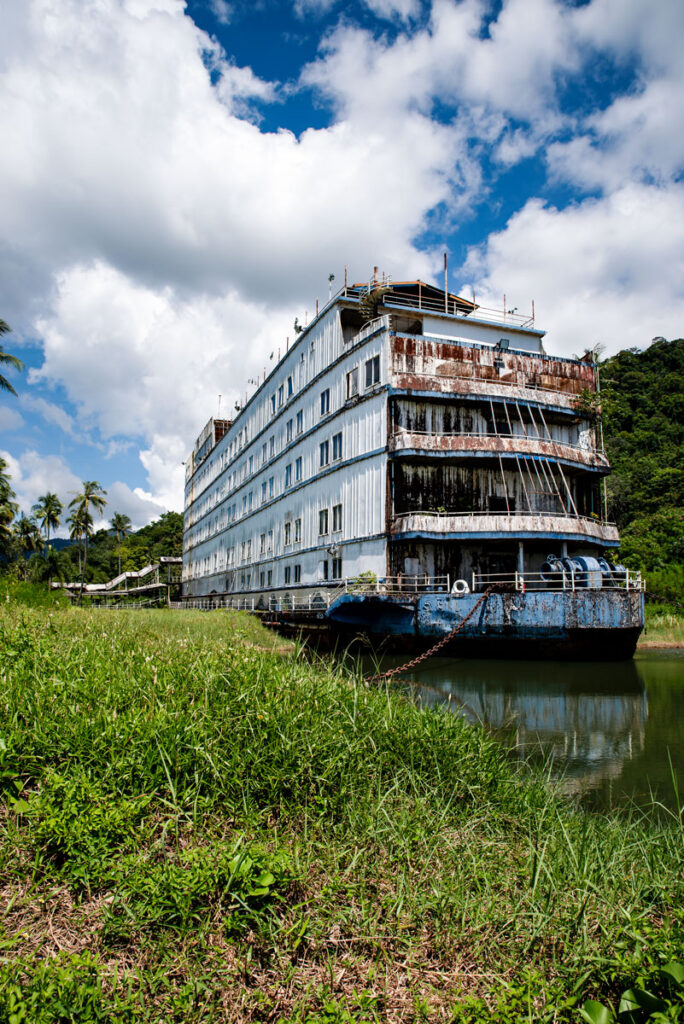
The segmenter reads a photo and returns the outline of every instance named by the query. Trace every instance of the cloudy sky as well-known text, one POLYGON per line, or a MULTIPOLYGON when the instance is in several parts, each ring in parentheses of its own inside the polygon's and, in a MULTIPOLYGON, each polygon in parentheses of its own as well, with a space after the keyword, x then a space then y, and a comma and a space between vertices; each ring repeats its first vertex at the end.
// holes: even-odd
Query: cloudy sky
POLYGON ((441 279, 442 252, 449 252, 449 287, 493 307, 535 308, 550 351, 563 355, 601 342, 609 352, 683 334, 684 316, 684 3, 670 0, 186 0, 0 0, 0 316, 14 328, 4 347, 24 359, 28 372, 12 376, 20 398, 0 396, 0 453, 9 462, 15 488, 24 509, 49 488, 68 501, 83 479, 97 479, 109 490, 109 511, 127 512, 137 527, 167 509, 182 509, 182 463, 208 416, 231 408, 289 334, 328 294, 328 276, 367 279, 375 264, 395 278, 441 279))

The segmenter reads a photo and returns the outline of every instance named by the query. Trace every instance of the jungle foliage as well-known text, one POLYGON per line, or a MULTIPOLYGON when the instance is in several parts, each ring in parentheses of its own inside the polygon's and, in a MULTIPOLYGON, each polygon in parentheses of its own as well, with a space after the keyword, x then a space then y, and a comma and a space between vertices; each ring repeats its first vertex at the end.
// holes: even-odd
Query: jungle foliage
POLYGON ((684 339, 658 339, 647 350, 627 349, 600 363, 604 437, 613 472, 608 479, 608 511, 621 533, 621 558, 630 566, 668 577, 681 579, 684 562, 684 339))

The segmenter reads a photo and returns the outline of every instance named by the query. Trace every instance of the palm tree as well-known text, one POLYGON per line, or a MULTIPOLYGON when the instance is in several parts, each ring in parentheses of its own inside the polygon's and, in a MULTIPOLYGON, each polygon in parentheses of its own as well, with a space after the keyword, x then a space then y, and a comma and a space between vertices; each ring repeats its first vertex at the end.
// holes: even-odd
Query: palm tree
MULTIPOLYGON (((16 357, 4 351, 3 345, 0 345, 0 365, 9 365, 19 370, 23 370, 23 363, 16 357)), ((16 396, 16 392, 7 378, 0 374, 0 390, 8 391, 16 396)), ((0 319, 0 337, 10 332, 11 328, 4 320, 0 319)))
POLYGON ((70 507, 82 510, 83 520, 84 553, 81 576, 81 585, 79 599, 79 605, 82 600, 87 564, 88 540, 92 530, 93 521, 89 513, 90 508, 101 512, 106 504, 105 496, 106 492, 97 481, 82 481, 82 492, 75 497, 70 503, 70 507))
POLYGON ((126 537, 130 531, 132 524, 130 519, 126 514, 114 513, 111 520, 111 529, 116 533, 118 552, 118 575, 121 576, 121 542, 122 538, 126 537))
POLYGON ((17 512, 17 506, 13 499, 16 496, 10 485, 10 479, 7 473, 7 462, 0 457, 0 547, 5 549, 8 543, 11 539, 11 524, 17 512))
POLYGON ((86 534, 92 532, 93 520, 89 513, 86 515, 82 508, 75 508, 67 520, 70 530, 69 536, 71 540, 75 540, 78 545, 78 551, 79 577, 81 576, 82 566, 83 540, 86 534))
POLYGON ((56 529, 60 524, 60 516, 63 510, 63 505, 58 496, 52 492, 46 492, 46 494, 38 498, 38 502, 33 506, 33 510, 36 520, 45 532, 46 536, 46 554, 50 541, 50 529, 56 529))
POLYGON ((26 579, 26 559, 28 555, 34 552, 40 551, 42 544, 42 539, 39 528, 33 517, 28 517, 23 512, 14 525, 14 532, 17 544, 21 553, 24 557, 23 575, 26 579))

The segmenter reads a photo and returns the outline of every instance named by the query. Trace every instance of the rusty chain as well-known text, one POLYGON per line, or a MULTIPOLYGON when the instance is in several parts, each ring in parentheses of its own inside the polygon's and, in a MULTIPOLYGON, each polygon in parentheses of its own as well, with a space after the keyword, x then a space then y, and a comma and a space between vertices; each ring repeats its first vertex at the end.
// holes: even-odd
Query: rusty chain
POLYGON ((684 610, 684 605, 674 599, 655 594, 649 591, 644 591, 645 596, 650 599, 661 603, 670 605, 680 610, 684 610))
POLYGON ((410 670, 420 664, 443 648, 446 644, 458 634, 496 587, 491 585, 484 592, 468 614, 457 626, 442 638, 432 648, 400 666, 376 675, 365 677, 366 682, 376 681, 387 679, 410 670))

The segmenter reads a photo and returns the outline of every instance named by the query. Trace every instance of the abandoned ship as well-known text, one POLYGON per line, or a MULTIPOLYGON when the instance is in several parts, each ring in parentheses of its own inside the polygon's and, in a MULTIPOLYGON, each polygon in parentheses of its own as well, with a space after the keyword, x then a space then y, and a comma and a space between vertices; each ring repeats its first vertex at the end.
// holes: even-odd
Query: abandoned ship
POLYGON ((533 316, 493 311, 423 281, 389 282, 376 274, 368 283, 344 286, 296 337, 233 419, 210 418, 186 463, 183 592, 187 605, 245 608, 284 624, 324 627, 330 632, 392 638, 399 646, 429 646, 448 635, 450 652, 511 656, 622 658, 632 656, 643 621, 643 583, 639 575, 610 560, 619 540, 615 525, 607 521, 604 481, 609 469, 601 438, 598 369, 591 357, 568 359, 547 354, 533 316))

